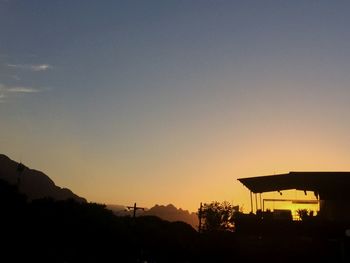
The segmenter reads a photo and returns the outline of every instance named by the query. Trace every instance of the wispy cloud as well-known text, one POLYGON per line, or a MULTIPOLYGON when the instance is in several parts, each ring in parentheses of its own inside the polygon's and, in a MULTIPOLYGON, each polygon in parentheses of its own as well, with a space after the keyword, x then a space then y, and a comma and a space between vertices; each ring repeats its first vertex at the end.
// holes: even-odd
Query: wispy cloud
POLYGON ((19 81, 21 78, 17 75, 11 75, 11 78, 17 81, 19 81))
POLYGON ((38 93, 42 91, 41 89, 33 88, 34 87, 18 86, 10 86, 3 84, 0 83, 0 102, 4 102, 4 101, 7 97, 11 97, 12 95, 19 94, 23 94, 38 93))
POLYGON ((11 68, 15 68, 19 69, 28 70, 36 72, 45 71, 53 68, 53 66, 49 64, 7 64, 7 66, 11 68))
POLYGON ((39 65, 31 65, 30 68, 34 71, 45 71, 52 68, 52 66, 48 64, 43 64, 39 65))
POLYGON ((17 86, 19 87, 10 87, 6 89, 7 92, 14 93, 36 93, 41 91, 38 89, 36 89, 28 87, 23 87, 17 86))
POLYGON ((1 93, 1 89, 0 92, 0 103, 3 103, 4 101, 5 96, 6 98, 5 94, 1 93))

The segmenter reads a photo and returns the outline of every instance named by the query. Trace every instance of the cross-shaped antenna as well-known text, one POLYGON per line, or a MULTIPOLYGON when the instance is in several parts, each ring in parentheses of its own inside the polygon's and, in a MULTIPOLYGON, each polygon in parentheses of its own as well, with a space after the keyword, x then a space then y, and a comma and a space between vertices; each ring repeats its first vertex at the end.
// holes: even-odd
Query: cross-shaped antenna
POLYGON ((137 217, 136 216, 136 211, 139 210, 143 210, 144 212, 145 208, 141 207, 137 207, 135 202, 134 205, 135 206, 128 206, 126 207, 130 210, 133 210, 133 218, 137 217))

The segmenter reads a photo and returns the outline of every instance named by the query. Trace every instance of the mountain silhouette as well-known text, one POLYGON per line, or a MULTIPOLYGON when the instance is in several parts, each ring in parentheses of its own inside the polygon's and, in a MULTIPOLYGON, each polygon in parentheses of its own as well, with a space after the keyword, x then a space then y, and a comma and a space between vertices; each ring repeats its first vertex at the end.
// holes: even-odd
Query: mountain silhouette
POLYGON ((128 211, 127 207, 123 205, 111 204, 106 204, 106 208, 112 211, 115 215, 120 216, 126 216, 130 215, 131 217, 132 213, 131 211, 128 211))
MULTIPOLYGON (((181 221, 186 223, 190 225, 197 230, 198 224, 198 216, 194 213, 190 213, 189 211, 178 208, 171 204, 166 205, 159 205, 157 204, 149 209, 147 207, 144 211, 142 210, 137 210, 136 216, 155 216, 167 221, 172 222, 177 222, 181 221)), ((132 216, 133 212, 127 209, 127 207, 122 205, 118 205, 106 204, 106 208, 113 211, 114 214, 118 216, 132 216)))
POLYGON ((166 205, 168 206, 160 205, 156 205, 148 210, 145 211, 142 215, 144 216, 149 215, 156 216, 164 220, 171 221, 169 222, 181 221, 190 224, 192 227, 197 228, 198 224, 198 218, 196 214, 194 213, 190 213, 189 211, 178 208, 171 204, 166 205))
POLYGON ((12 160, 8 157, 6 155, 0 154, 0 179, 4 180, 13 185, 18 185, 19 191, 27 196, 30 200, 48 197, 52 198, 56 200, 60 200, 73 199, 79 202, 86 202, 85 198, 80 197, 72 192, 71 190, 57 186, 55 184, 47 175, 40 171, 35 170, 27 167, 12 160))

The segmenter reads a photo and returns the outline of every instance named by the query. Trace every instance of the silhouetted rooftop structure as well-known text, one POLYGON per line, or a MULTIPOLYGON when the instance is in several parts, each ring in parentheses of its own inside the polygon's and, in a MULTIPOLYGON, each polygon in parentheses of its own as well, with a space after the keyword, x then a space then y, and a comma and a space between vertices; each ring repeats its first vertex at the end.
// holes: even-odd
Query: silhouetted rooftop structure
POLYGON ((346 196, 350 198, 349 192, 350 188, 350 172, 290 172, 286 174, 281 174, 237 179, 251 191, 254 193, 260 193, 274 191, 279 191, 291 189, 294 189, 306 191, 314 191, 320 195, 321 199, 326 198, 326 199, 330 198, 341 197, 342 199, 346 196))
POLYGON ((255 194, 267 192, 278 191, 293 189, 305 191, 313 191, 315 195, 320 201, 320 211, 322 216, 327 219, 336 220, 350 220, 350 172, 288 172, 290 173, 264 176, 237 179, 251 191, 251 192, 255 194))

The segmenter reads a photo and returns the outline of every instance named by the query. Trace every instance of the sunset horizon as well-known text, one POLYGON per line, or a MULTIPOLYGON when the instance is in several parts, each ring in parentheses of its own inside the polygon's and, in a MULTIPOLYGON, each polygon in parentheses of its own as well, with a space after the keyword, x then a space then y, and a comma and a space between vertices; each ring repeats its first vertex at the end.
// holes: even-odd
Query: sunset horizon
POLYGON ((129 205, 138 204, 145 207, 170 204, 196 213, 200 204, 215 201, 227 201, 250 212, 249 191, 236 179, 240 178, 287 173, 291 171, 350 171, 350 125, 348 121, 350 90, 348 33, 350 4, 343 2, 273 2, 189 1, 105 2, 97 4, 93 1, 12 1, 0 1, 0 113, 1 127, 0 152, 30 167, 44 172, 59 186, 66 187, 90 201, 99 203, 129 205))

